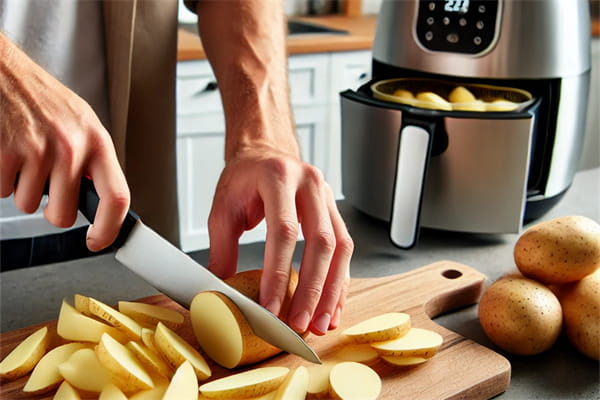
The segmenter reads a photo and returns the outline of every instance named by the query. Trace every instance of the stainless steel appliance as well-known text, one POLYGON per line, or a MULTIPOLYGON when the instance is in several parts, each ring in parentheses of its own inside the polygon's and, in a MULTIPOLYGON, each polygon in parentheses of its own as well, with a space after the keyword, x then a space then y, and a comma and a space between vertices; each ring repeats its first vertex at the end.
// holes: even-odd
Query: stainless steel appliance
POLYGON ((409 248, 416 244, 419 227, 475 233, 517 233, 525 221, 536 219, 550 209, 569 188, 576 170, 582 146, 590 76, 590 20, 588 0, 402 0, 383 1, 373 47, 372 80, 355 91, 350 89, 342 93, 342 189, 347 201, 359 210, 390 223, 390 238, 398 247, 409 248), (474 95, 473 107, 448 100, 449 92, 459 87, 474 95), (508 109, 494 108, 490 90, 499 98, 507 100, 515 93, 525 94, 508 109), (425 93, 441 96, 442 107, 415 99, 425 93), (413 100, 404 101, 402 90, 413 100))

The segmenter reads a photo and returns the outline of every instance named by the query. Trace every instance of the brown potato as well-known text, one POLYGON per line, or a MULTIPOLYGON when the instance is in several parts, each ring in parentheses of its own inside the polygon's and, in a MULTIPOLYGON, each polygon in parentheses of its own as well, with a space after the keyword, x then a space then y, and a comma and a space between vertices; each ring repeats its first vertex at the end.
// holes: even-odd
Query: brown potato
POLYGON ((600 266, 600 225, 591 219, 581 216, 566 216, 537 224, 528 229, 520 236, 515 245, 514 252, 515 263, 523 275, 547 284, 575 282, 581 279, 597 270, 600 266))
POLYGON ((533 280, 512 275, 500 279, 487 288, 481 299, 479 306, 479 317, 482 328, 491 341, 501 348, 511 353, 522 355, 530 355, 542 352, 550 348, 556 341, 560 333, 562 325, 562 311, 560 303, 552 291, 542 284, 533 280))

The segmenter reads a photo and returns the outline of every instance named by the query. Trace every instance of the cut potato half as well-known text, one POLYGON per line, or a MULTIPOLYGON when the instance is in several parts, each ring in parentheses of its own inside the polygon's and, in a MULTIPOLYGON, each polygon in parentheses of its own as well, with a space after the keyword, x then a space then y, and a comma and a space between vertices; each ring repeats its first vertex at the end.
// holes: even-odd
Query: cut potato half
POLYGON ((190 314, 193 331, 200 346, 209 357, 225 368, 233 368, 258 362, 281 352, 279 348, 271 345, 254 334, 246 319, 236 305, 223 294, 216 292, 201 292, 196 295, 192 301, 190 308, 190 314))
POLYGON ((31 371, 46 352, 49 342, 49 332, 47 327, 42 327, 30 335, 15 347, 0 363, 0 378, 5 379, 15 379, 23 376, 31 371))
POLYGON ((97 393, 101 392, 105 385, 111 382, 111 375, 103 365, 99 361, 93 349, 89 348, 85 348, 76 351, 64 362, 59 365, 58 369, 63 378, 70 383, 73 387, 86 391, 97 393))
POLYGON ((382 385, 380 377, 374 370, 364 364, 353 362, 343 362, 335 365, 331 370, 329 379, 330 385, 330 395, 337 399, 346 400, 376 400, 381 391, 382 385))
POLYGON ((275 400, 304 400, 307 394, 309 375, 307 368, 303 366, 300 366, 289 372, 282 384, 278 388, 274 397, 275 400))
POLYGON ((390 364, 394 366, 412 366, 421 364, 427 361, 429 358, 417 357, 401 357, 389 356, 381 355, 381 359, 390 364))
POLYGON ((23 389, 24 392, 34 394, 43 393, 56 387, 64 380, 59 371, 58 366, 69 359, 70 356, 76 351, 90 346, 83 343, 68 343, 55 348, 44 355, 36 365, 28 379, 23 389))
POLYGON ((184 361, 176 371, 164 395, 162 400, 198 400, 198 381, 194 369, 189 361, 184 361))
POLYGON ((105 385, 100 393, 98 400, 128 400, 126 395, 115 385, 113 383, 109 383, 105 385))
POLYGON ((118 310, 141 324, 144 324, 154 326, 161 322, 171 329, 176 330, 184 323, 184 316, 180 313, 174 310, 155 305, 136 302, 124 301, 118 301, 118 310))
POLYGON ((436 332, 427 329, 417 328, 412 328, 403 336, 394 340, 372 344, 373 348, 381 355, 400 357, 415 357, 430 358, 436 353, 443 343, 443 339, 441 335, 436 332))
POLYGON ((109 334, 104 334, 96 348, 96 354, 101 364, 111 373, 113 382, 125 393, 132 393, 140 390, 144 390, 153 388, 154 384, 149 374, 142 366, 133 353, 123 345, 115 340, 109 334))
POLYGON ((277 389, 284 380, 289 372, 289 369, 285 367, 261 367, 218 379, 202 385, 199 389, 203 396, 215 399, 242 399, 256 397, 264 395, 277 389))
POLYGON ((203 356, 193 347, 186 341, 177 334, 168 328, 163 324, 159 322, 154 335, 154 341, 157 348, 175 371, 184 361, 189 361, 195 372, 199 381, 208 379, 211 375, 211 371, 209 366, 203 356))
POLYGON ((118 329, 124 333, 130 338, 137 341, 141 340, 141 334, 142 326, 128 316, 111 307, 104 303, 93 298, 89 298, 89 310, 92 315, 104 321, 118 329))
POLYGON ((75 388, 66 381, 63 381, 59 386, 52 400, 82 400, 80 395, 75 388))
POLYGON ((154 373, 169 379, 171 379, 173 375, 173 370, 170 365, 165 362, 160 356, 140 343, 133 341, 131 341, 126 344, 127 348, 133 352, 133 353, 138 359, 142 365, 150 374, 154 373))
POLYGON ((344 330, 342 333, 357 343, 369 343, 385 341, 395 339, 407 333, 411 326, 410 316, 405 313, 393 312, 379 315, 361 322, 344 330))
POLYGON ((65 299, 62 303, 57 324, 57 331, 58 335, 67 340, 73 341, 98 343, 102 335, 106 333, 120 341, 125 340, 125 336, 117 329, 93 318, 87 316, 78 311, 65 299))

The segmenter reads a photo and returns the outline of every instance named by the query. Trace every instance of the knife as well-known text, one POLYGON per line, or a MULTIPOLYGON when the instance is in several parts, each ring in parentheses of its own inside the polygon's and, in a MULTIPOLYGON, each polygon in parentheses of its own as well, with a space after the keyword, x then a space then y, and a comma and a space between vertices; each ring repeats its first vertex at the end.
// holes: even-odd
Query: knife
MULTIPOLYGON (((285 351, 302 357, 309 361, 320 364, 320 358, 300 336, 282 321, 266 309, 228 285, 190 257, 144 224, 133 211, 129 209, 117 238, 111 247, 116 249, 115 258, 122 264, 158 290, 188 309, 194 296, 200 291, 219 291, 236 304, 247 320, 255 334, 267 342, 285 351)), ((90 179, 82 178, 78 208, 92 224, 100 200, 90 179)))

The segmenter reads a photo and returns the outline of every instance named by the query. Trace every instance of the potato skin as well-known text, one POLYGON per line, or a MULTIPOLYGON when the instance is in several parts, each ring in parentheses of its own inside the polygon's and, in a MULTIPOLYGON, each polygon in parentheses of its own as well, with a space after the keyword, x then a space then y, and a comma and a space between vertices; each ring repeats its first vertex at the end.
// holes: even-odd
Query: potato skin
POLYGON ((522 277, 512 275, 500 279, 487 288, 481 299, 479 306, 479 317, 482 328, 491 341, 501 348, 511 353, 521 355, 531 355, 540 353, 550 348, 556 341, 561 331, 562 325, 562 311, 560 303, 552 291, 542 284, 533 280, 522 277))
POLYGON ((582 216, 566 216, 536 224, 524 232, 517 241, 514 248, 514 260, 521 273, 527 277, 548 284, 565 283, 577 281, 594 272, 600 267, 600 225, 593 220, 582 216))
POLYGON ((572 345, 585 355, 596 360, 600 360, 600 270, 592 274, 573 284, 562 285, 557 292, 563 309, 563 314, 565 331, 568 338, 572 345))

